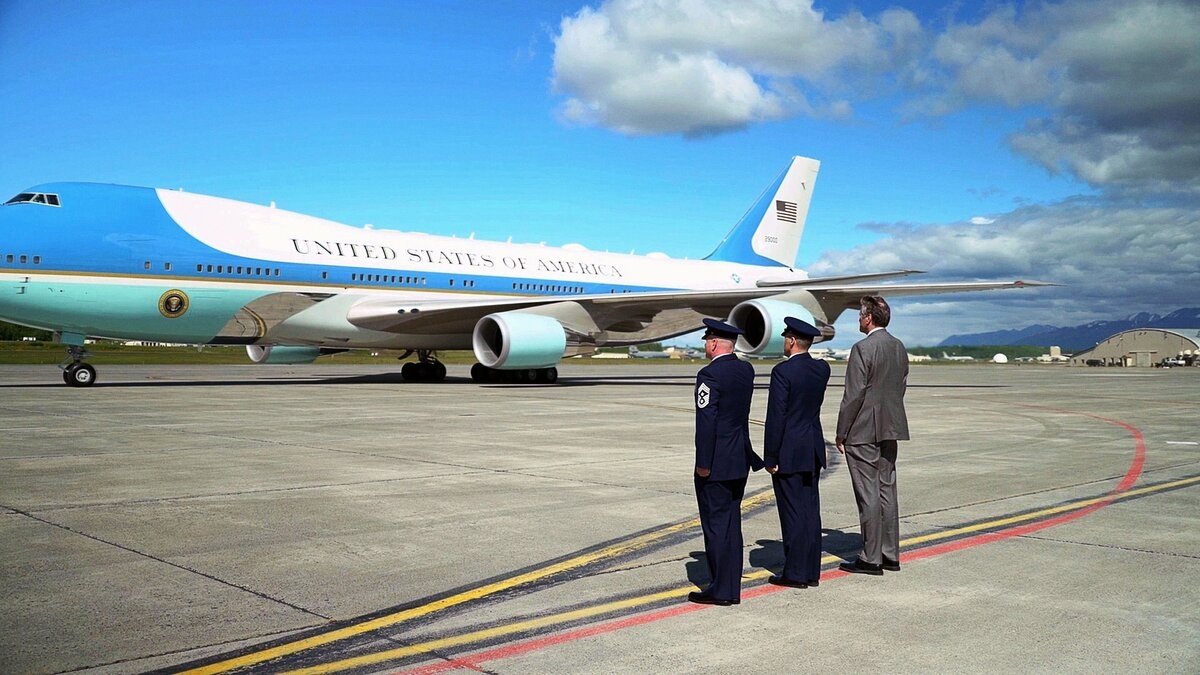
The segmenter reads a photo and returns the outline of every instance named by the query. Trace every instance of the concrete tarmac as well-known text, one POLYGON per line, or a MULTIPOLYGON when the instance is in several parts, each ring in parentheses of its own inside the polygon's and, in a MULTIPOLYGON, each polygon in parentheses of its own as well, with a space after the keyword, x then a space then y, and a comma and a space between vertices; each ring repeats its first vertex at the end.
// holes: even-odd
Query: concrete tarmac
MULTIPOLYGON (((778 521, 765 472, 750 476, 744 519, 746 562, 741 605, 723 608, 689 604, 685 594, 704 585, 706 572, 692 486, 693 380, 700 363, 564 364, 557 386, 479 385, 459 366, 440 384, 404 383, 393 366, 103 366, 92 389, 68 389, 53 366, 0 366, 0 673, 269 672, 390 672, 586 673, 887 671, 892 672, 1200 672, 1200 369, 1151 370, 991 364, 914 365, 907 399, 913 438, 899 447, 902 571, 872 578, 836 572, 837 561, 854 557, 861 542, 849 477, 835 450, 821 484, 826 562, 820 588, 784 589, 764 583, 782 564, 778 521)), ((771 361, 757 361, 753 440, 760 445, 771 361)), ((836 362, 822 417, 832 439, 845 365, 836 362)))

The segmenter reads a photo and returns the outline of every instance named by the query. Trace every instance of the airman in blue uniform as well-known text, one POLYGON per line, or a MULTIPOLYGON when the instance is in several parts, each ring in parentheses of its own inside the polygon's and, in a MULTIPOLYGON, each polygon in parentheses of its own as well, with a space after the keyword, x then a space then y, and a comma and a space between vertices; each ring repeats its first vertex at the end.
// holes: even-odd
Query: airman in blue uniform
POLYGON ((820 412, 831 370, 827 362, 812 357, 808 351, 820 331, 812 325, 795 317, 786 317, 783 334, 786 359, 773 368, 770 383, 764 446, 764 461, 772 479, 780 520, 785 560, 782 574, 768 579, 771 584, 803 588, 819 585, 821 550, 821 521, 818 483, 821 469, 826 466, 826 449, 820 421, 820 412))
POLYGON ((754 384, 754 367, 733 354, 735 340, 743 331, 727 323, 705 318, 705 351, 711 362, 699 371, 694 391, 696 416, 694 480, 711 584, 704 591, 689 593, 689 600, 696 603, 728 606, 739 603, 743 562, 743 542, 741 526, 741 505, 749 472, 763 468, 762 459, 753 451, 749 431, 749 414, 754 384))

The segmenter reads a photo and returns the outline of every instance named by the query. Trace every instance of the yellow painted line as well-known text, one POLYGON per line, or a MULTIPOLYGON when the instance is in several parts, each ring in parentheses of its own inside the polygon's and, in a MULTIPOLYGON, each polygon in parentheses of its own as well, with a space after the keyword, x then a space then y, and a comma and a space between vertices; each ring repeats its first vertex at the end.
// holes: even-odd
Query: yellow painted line
MULTIPOLYGON (((312 675, 335 672, 355 667, 375 664, 430 652, 436 650, 492 640, 514 634, 629 609, 682 596, 695 586, 689 584, 669 590, 547 616, 429 641, 409 646, 285 672, 289 675, 312 675)), ((1196 476, 1098 498, 1090 498, 1024 515, 996 520, 934 534, 902 540, 899 545, 907 546, 932 540, 952 537, 984 529, 993 528, 1068 511, 1081 509, 1106 500, 1117 501, 1149 493, 1200 482, 1200 476, 1196 476)), ((743 575, 743 579, 756 580, 772 575, 771 571, 761 569, 743 575)), ((827 555, 820 560, 822 565, 843 560, 839 556, 827 555)))
POLYGON ((905 539, 900 542, 900 546, 910 546, 987 529, 991 529, 1085 508, 1104 501, 1116 501, 1144 494, 1198 482, 1200 482, 1200 476, 1189 478, 1127 491, 1119 494, 1086 499, 1057 506, 1025 514, 995 520, 936 533, 905 539))
POLYGON ((680 596, 694 586, 689 585, 674 589, 544 617, 537 618, 506 625, 426 642, 419 644, 292 671, 284 671, 292 675, 307 675, 334 672, 359 666, 368 665, 424 653, 438 649, 459 646, 492 639, 607 613, 635 608, 639 606, 680 596))
MULTIPOLYGON (((264 650, 182 672, 192 675, 200 675, 223 672, 259 663, 391 626, 445 609, 476 600, 592 563, 635 551, 669 535, 699 527, 699 521, 697 517, 585 554, 551 565, 468 590, 439 600, 343 628, 264 650)), ((773 491, 767 490, 743 500, 742 510, 754 508, 773 498, 773 491)))

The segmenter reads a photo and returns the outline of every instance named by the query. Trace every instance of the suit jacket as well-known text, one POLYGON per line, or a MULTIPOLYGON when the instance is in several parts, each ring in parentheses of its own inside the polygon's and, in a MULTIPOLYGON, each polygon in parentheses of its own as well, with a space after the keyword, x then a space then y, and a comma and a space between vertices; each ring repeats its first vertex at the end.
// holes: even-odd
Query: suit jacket
POLYGON ((846 444, 859 445, 889 440, 909 440, 909 430, 903 399, 906 389, 908 370, 907 354, 903 343, 883 329, 878 329, 853 346, 847 365, 844 394, 840 407, 836 433, 846 444))
POLYGON ((695 430, 696 466, 712 470, 708 480, 720 481, 746 478, 751 468, 757 471, 763 466, 762 459, 753 451, 749 431, 749 416, 755 375, 753 366, 730 354, 717 357, 698 372, 695 388, 696 421, 695 430))
POLYGON ((797 354, 778 364, 772 370, 766 421, 764 448, 764 461, 767 466, 778 466, 781 473, 814 472, 826 466, 826 452, 820 418, 820 411, 830 374, 830 366, 823 360, 816 359, 807 353, 797 354))

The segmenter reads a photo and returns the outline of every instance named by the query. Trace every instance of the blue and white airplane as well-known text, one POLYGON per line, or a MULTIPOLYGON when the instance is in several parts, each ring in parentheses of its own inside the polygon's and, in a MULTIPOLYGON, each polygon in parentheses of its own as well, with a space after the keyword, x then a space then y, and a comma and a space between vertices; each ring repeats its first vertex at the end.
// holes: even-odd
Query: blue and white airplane
POLYGON ((0 320, 51 331, 69 350, 62 377, 69 386, 91 386, 96 375, 83 348, 87 337, 244 346, 255 363, 309 363, 322 354, 351 349, 396 350, 418 356, 401 370, 406 380, 442 380, 447 369, 436 359, 436 350, 472 349, 479 362, 471 369, 475 381, 555 382, 561 358, 593 352, 600 345, 625 346, 661 340, 698 330, 704 317, 722 317, 747 331, 737 347, 748 354, 781 354, 782 318, 795 315, 821 328, 824 341, 833 338, 833 322, 863 294, 913 295, 1043 285, 1033 281, 880 285, 877 281, 914 274, 912 270, 813 279, 793 268, 820 162, 796 156, 706 259, 689 260, 590 251, 576 244, 558 248, 355 227, 266 206, 171 190, 88 183, 55 183, 33 187, 0 206, 0 320))

